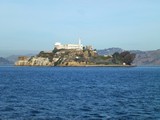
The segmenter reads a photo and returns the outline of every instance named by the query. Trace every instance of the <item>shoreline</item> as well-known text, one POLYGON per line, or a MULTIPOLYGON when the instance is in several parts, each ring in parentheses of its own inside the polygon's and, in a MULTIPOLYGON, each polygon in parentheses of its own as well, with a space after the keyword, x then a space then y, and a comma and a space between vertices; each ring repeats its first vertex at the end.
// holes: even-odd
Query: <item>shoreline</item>
POLYGON ((137 67, 137 65, 115 65, 117 64, 113 65, 114 64, 110 65, 76 65, 78 66, 74 65, 68 66, 62 66, 64 65, 60 66, 62 65, 56 66, 52 66, 55 67, 137 67))
MULTIPOLYGON (((30 65, 13 65, 13 66, 16 66, 16 67, 137 67, 137 65, 70 65, 70 66, 65 66, 65 65, 58 65, 58 66, 44 66, 42 65, 43 66, 33 65, 33 66, 30 65)), ((11 65, 12 66, 12 65, 11 65)))
POLYGON ((84 67, 136 67, 136 65, 87 65, 84 67))

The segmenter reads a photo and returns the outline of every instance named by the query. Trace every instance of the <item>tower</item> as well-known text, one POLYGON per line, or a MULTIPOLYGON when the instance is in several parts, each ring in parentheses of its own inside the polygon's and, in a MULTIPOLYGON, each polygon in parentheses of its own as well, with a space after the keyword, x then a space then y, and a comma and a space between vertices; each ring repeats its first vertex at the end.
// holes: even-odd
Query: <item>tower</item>
POLYGON ((78 46, 80 50, 83 50, 83 46, 81 42, 81 39, 79 37, 79 42, 78 46))
POLYGON ((79 45, 81 45, 81 39, 79 37, 79 45))

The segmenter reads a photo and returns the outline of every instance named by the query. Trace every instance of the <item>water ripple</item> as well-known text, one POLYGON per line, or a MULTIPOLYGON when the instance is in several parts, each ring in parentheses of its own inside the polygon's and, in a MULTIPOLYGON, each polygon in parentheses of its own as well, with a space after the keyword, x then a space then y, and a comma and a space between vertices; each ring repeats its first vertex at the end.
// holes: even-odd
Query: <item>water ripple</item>
POLYGON ((68 120, 156 120, 160 119, 160 73, 160 68, 156 68, 152 67, 148 68, 140 67, 126 68, 122 68, 88 67, 23 67, 0 67, 0 120, 68 120))

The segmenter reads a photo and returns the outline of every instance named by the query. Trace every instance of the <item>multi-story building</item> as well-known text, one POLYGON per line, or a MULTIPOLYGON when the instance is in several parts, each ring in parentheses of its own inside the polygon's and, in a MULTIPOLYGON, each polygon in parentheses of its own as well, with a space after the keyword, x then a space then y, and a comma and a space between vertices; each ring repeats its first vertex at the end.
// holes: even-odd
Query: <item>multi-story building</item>
POLYGON ((55 44, 54 48, 59 49, 57 50, 62 49, 71 49, 82 50, 83 49, 83 45, 81 44, 81 40, 79 38, 79 43, 77 44, 66 44, 62 45, 61 43, 57 42, 55 44))

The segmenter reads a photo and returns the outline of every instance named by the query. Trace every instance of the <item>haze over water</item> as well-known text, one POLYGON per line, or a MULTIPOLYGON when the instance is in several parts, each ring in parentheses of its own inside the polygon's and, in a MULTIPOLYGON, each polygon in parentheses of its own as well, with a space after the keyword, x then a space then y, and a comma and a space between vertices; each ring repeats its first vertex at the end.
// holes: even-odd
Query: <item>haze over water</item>
POLYGON ((160 67, 0 67, 0 119, 4 120, 9 119, 15 120, 20 119, 47 120, 45 119, 56 120, 94 120, 112 120, 116 119, 129 120, 155 120, 160 119, 160 67))

